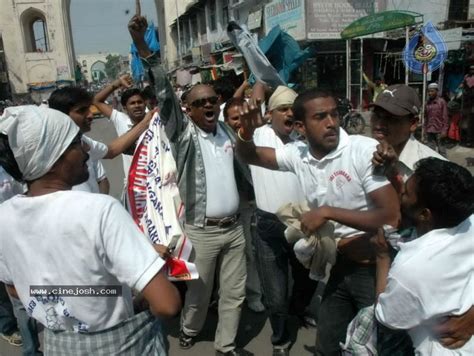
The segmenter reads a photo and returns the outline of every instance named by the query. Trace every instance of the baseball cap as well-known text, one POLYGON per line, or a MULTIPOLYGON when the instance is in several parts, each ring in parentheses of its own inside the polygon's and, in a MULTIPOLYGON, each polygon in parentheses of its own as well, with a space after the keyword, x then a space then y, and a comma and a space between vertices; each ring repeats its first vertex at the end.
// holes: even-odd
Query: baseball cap
POLYGON ((421 103, 417 92, 411 87, 402 84, 390 85, 378 95, 376 101, 371 106, 379 107, 396 116, 405 116, 411 114, 418 115, 420 111, 421 103))

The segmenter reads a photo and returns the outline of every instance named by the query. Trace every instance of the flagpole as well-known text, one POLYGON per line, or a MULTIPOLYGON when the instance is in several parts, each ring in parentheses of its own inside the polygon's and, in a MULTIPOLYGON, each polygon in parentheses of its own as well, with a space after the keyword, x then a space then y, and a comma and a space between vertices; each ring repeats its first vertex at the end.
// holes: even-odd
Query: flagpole
POLYGON ((423 88, 422 97, 421 118, 420 116, 421 127, 422 131, 421 136, 422 141, 425 140, 425 129, 424 125, 425 117, 425 107, 426 101, 427 83, 428 65, 429 64, 425 62, 422 66, 423 76, 423 88))

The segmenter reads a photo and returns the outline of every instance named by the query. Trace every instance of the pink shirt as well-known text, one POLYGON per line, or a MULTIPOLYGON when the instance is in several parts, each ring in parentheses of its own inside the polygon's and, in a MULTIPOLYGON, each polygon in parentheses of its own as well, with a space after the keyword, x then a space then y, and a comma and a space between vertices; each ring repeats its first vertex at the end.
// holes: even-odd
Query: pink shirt
POLYGON ((449 126, 449 121, 446 101, 443 98, 437 97, 434 99, 428 101, 426 105, 425 120, 424 124, 426 132, 431 133, 447 133, 449 126))

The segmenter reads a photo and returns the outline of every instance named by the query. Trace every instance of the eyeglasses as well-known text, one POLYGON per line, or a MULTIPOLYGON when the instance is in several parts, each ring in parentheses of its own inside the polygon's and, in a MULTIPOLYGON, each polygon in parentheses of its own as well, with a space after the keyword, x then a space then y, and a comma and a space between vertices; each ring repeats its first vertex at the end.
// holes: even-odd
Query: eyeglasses
POLYGON ((208 101, 211 105, 213 105, 217 104, 218 100, 218 98, 217 96, 213 96, 211 97, 204 98, 198 99, 196 100, 191 103, 191 106, 197 107, 197 108, 205 106, 208 101))
POLYGON ((315 113, 314 115, 313 115, 316 119, 321 120, 325 119, 328 115, 335 119, 339 118, 340 115, 338 110, 336 109, 333 110, 324 112, 315 113))

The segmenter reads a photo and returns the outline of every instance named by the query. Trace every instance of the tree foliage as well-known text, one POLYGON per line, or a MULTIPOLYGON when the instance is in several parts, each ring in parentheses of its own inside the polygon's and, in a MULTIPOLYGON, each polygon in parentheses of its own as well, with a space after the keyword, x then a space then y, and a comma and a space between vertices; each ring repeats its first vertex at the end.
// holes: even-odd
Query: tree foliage
POLYGON ((109 54, 106 58, 105 69, 106 74, 109 79, 113 80, 117 78, 119 74, 120 70, 120 61, 121 59, 119 55, 113 55, 109 54))

